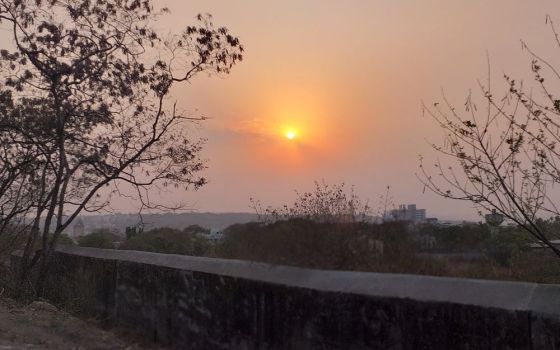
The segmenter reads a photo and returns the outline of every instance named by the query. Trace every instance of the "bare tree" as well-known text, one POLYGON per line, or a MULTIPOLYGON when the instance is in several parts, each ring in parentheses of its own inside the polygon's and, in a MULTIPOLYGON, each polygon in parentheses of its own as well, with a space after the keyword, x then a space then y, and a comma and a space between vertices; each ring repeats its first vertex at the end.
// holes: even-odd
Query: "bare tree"
MULTIPOLYGON (((537 223, 540 216, 560 216, 555 187, 560 181, 560 98, 558 89, 560 74, 556 68, 558 64, 540 57, 523 41, 522 46, 531 58, 531 70, 535 80, 529 87, 507 75, 504 76, 503 94, 498 96, 495 88, 491 85, 489 69, 487 82, 479 82, 480 99, 483 103, 479 107, 474 94, 469 94, 462 110, 456 109, 444 95, 441 103, 437 102, 430 106, 424 106, 424 111, 434 119, 445 133, 444 142, 440 144, 432 144, 433 148, 455 164, 451 166, 439 160, 435 162, 435 173, 421 161, 421 181, 431 190, 444 197, 473 202, 480 212, 495 210, 514 222, 531 234, 534 238, 560 256, 560 250, 550 242, 551 233, 537 223)), ((550 26, 555 46, 560 49, 559 37, 551 19, 547 16, 546 21, 550 26)))
MULTIPOLYGON (((11 32, 14 48, 0 50, 0 76, 4 101, 0 114, 0 136, 6 148, 1 169, 8 175, 7 165, 16 163, 20 172, 8 192, 0 192, 2 202, 20 185, 25 183, 33 193, 23 207, 32 209, 33 227, 24 255, 24 276, 36 260, 40 262, 38 289, 40 294, 47 274, 49 258, 60 235, 82 211, 99 211, 108 205, 110 197, 103 196, 103 188, 110 188, 109 193, 120 193, 120 186, 125 185, 135 190, 142 207, 159 207, 149 198, 149 191, 166 186, 184 187, 204 185, 205 180, 196 174, 205 166, 198 156, 201 144, 188 135, 186 124, 204 119, 177 111, 176 103, 169 99, 171 88, 177 84, 189 82, 199 73, 228 74, 233 65, 242 60, 243 49, 238 39, 225 28, 214 28, 210 16, 197 16, 197 26, 187 26, 183 32, 163 38, 154 29, 154 22, 169 11, 164 8, 156 12, 150 0, 71 1, 67 0, 0 0, 0 24, 11 32), (30 261, 31 249, 40 236, 42 248, 38 259, 30 261), (25 154, 32 158, 31 169, 25 169, 25 154)), ((3 174, 2 181, 10 177, 3 174)))
POLYGON ((261 220, 265 222, 270 222, 295 218, 302 218, 322 223, 351 223, 367 221, 371 210, 368 204, 364 204, 354 192, 353 188, 347 190, 344 183, 331 185, 321 182, 315 181, 313 191, 300 193, 296 191, 297 199, 290 205, 284 205, 278 208, 269 207, 263 208, 259 200, 251 199, 252 207, 256 212, 261 220))
POLYGON ((385 194, 379 196, 378 205, 376 214, 377 216, 376 220, 378 220, 382 222, 387 218, 389 214, 389 210, 396 208, 395 207, 395 206, 392 195, 390 190, 390 186, 388 186, 387 185, 385 194))

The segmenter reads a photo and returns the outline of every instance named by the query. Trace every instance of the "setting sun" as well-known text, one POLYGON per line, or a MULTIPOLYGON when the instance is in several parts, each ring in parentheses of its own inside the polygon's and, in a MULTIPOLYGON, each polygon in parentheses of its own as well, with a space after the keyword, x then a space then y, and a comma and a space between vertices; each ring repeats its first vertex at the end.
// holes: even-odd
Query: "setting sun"
POLYGON ((292 140, 296 138, 296 132, 292 130, 290 130, 285 133, 285 137, 290 140, 292 140))

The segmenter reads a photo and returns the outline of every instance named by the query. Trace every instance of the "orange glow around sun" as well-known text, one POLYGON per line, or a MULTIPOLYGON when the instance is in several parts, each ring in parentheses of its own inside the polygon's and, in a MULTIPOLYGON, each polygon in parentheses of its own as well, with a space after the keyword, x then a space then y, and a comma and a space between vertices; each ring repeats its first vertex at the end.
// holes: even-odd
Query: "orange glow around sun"
POLYGON ((290 140, 294 140, 296 138, 297 134, 297 132, 296 131, 292 129, 287 129, 285 133, 285 137, 290 140))
POLYGON ((346 145, 351 141, 336 142, 333 136, 339 133, 341 127, 335 127, 339 122, 337 109, 332 106, 333 100, 322 91, 321 87, 309 86, 302 88, 290 85, 284 86, 274 86, 270 88, 263 87, 256 95, 255 105, 247 108, 230 128, 243 137, 237 139, 243 143, 242 147, 250 157, 246 160, 259 171, 272 171, 276 173, 280 171, 292 174, 314 171, 347 149, 346 145))

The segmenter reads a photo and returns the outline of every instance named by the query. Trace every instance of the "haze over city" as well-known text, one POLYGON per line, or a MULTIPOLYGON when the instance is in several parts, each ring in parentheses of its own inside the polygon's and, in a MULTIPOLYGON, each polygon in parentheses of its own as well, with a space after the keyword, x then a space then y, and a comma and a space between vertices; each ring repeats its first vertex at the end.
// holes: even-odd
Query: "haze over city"
MULTIPOLYGON (((506 87, 503 73, 532 82, 530 56, 522 49, 521 39, 546 58, 554 55, 552 32, 545 21, 547 13, 553 16, 560 8, 558 1, 539 1, 539 7, 528 1, 488 1, 451 2, 442 0, 416 1, 359 1, 351 5, 337 1, 289 1, 266 3, 252 0, 239 3, 219 1, 161 1, 172 11, 157 26, 165 32, 179 31, 199 13, 211 13, 216 23, 226 26, 240 38, 247 52, 243 63, 222 79, 197 75, 195 83, 175 88, 170 99, 178 101, 178 107, 194 116, 202 115, 209 118, 185 131, 195 136, 208 139, 201 154, 208 168, 201 173, 209 182, 198 191, 173 190, 161 195, 168 204, 183 202, 190 208, 203 212, 251 212, 249 198, 256 198, 266 205, 276 206, 292 202, 296 191, 311 190, 314 180, 355 186, 355 192, 375 210, 388 185, 395 205, 413 203, 428 210, 428 215, 450 219, 480 220, 471 204, 444 199, 425 190, 416 176, 421 155, 430 165, 437 156, 428 144, 442 142, 443 132, 430 117, 423 115, 422 102, 428 105, 441 100, 443 90, 454 106, 462 108, 469 90, 480 97, 477 79, 486 80, 489 57, 494 87, 506 87)), ((138 204, 125 198, 114 198, 112 207, 119 212, 135 212, 138 204)), ((9 36, 1 36, 1 44, 12 45, 9 36)))
MULTIPOLYGON (((229 212, 250 211, 248 198, 253 197, 268 205, 279 205, 294 200, 294 190, 303 191, 310 189, 315 180, 353 185, 358 195, 374 206, 389 185, 395 204, 415 203, 428 209, 430 215, 448 218, 479 219, 470 205, 440 198, 426 191, 416 177, 419 155, 436 159, 427 142, 441 142, 442 132, 430 118, 422 115, 421 102, 430 103, 441 100, 442 88, 453 103, 461 108, 470 89, 477 93, 477 79, 486 79, 488 53, 495 85, 504 84, 502 73, 530 79, 530 57, 521 48, 521 38, 543 55, 551 54, 551 33, 545 22, 546 15, 558 13, 560 5, 557 1, 541 1, 538 6, 526 1, 485 1, 453 2, 442 1, 362 1, 351 4, 335 1, 288 1, 273 3, 250 1, 235 3, 219 1, 168 1, 164 3, 172 10, 169 20, 157 25, 178 31, 185 21, 200 13, 211 13, 216 22, 226 25, 240 37, 246 49, 245 62, 224 79, 197 77, 195 84, 175 90, 173 96, 184 110, 205 115, 208 119, 191 131, 208 140, 202 152, 209 168, 203 172, 210 182, 197 192, 176 192, 169 194, 168 201, 185 200, 197 211, 229 212), (289 130, 296 134, 293 140, 284 137, 289 130)), ((133 211, 128 202, 116 206, 123 211, 133 211)))

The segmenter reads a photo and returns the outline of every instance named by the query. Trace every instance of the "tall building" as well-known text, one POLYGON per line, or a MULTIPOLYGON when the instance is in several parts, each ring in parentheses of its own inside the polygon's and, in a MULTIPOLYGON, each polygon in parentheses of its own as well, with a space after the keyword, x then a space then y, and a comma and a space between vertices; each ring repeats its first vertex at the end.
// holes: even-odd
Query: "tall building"
POLYGON ((422 222, 426 220, 426 209, 417 209, 416 204, 409 204, 408 206, 400 205, 399 208, 391 210, 389 215, 392 220, 397 221, 408 221, 416 223, 422 222))

